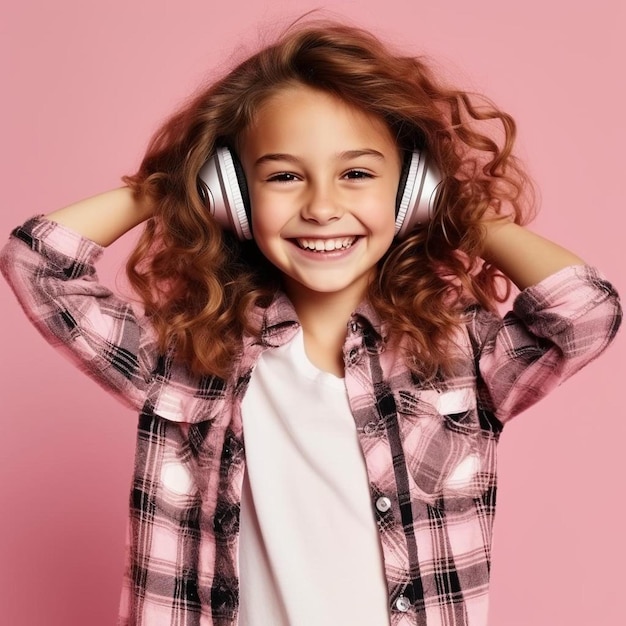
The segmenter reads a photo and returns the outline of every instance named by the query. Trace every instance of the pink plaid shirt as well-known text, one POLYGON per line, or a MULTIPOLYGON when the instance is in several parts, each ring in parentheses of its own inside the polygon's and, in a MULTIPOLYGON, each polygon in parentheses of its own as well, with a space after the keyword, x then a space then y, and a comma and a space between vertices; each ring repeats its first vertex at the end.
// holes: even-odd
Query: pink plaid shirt
MULTIPOLYGON (((504 424, 602 352, 620 327, 621 311, 615 290, 593 268, 575 265, 520 293, 504 320, 477 307, 467 309, 465 325, 458 332, 458 349, 463 357, 454 375, 427 384, 410 373, 398 353, 386 348, 385 326, 367 305, 360 306, 349 322, 344 346, 345 382, 368 472, 373 514, 378 525, 388 587, 390 621, 393 626, 482 626, 486 625, 491 541, 496 495, 496 444, 504 424)), ((255 311, 259 337, 245 337, 242 356, 231 378, 197 377, 156 349, 151 325, 98 282, 93 264, 103 251, 98 245, 42 218, 35 218, 15 230, 0 259, 2 270, 32 321, 49 342, 59 347, 84 371, 139 412, 135 470, 130 502, 128 557, 119 624, 151 626, 236 625, 238 613, 238 547, 241 489, 245 463, 240 403, 260 353, 289 341, 300 325, 289 300, 280 293, 268 309, 255 311), (183 492, 170 490, 165 475, 185 476, 183 492)))

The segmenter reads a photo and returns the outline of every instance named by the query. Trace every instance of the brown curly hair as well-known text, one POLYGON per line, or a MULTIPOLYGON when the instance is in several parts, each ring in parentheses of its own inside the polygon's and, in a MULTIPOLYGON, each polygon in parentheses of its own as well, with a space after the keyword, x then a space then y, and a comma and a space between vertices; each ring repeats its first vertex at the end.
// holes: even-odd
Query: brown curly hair
POLYGON ((480 259, 484 219, 507 219, 524 224, 533 208, 526 175, 512 153, 516 129, 513 119, 485 98, 440 84, 424 58, 397 54, 369 32, 339 23, 315 22, 293 26, 273 44, 261 50, 196 95, 164 124, 153 138, 137 173, 123 179, 138 195, 151 197, 156 208, 127 264, 128 275, 158 333, 162 350, 170 349, 196 373, 227 376, 240 351, 243 332, 253 332, 249 322, 250 307, 267 305, 280 287, 280 276, 252 242, 239 242, 232 235, 222 232, 204 205, 198 190, 198 172, 218 144, 233 148, 265 100, 287 85, 302 84, 328 92, 356 107, 385 121, 402 150, 427 149, 445 178, 436 215, 426 228, 417 228, 402 241, 396 241, 379 263, 377 280, 372 281, 367 298, 387 323, 391 339, 401 340, 411 356, 408 366, 427 378, 452 364, 452 343, 461 320, 461 312, 469 299, 489 309, 508 295, 508 280, 502 291, 497 270, 480 259))

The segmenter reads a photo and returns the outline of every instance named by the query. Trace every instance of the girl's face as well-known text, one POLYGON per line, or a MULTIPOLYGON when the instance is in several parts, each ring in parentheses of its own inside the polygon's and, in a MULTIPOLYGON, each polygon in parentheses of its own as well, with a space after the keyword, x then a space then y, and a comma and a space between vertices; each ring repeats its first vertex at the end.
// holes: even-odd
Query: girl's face
POLYGON ((327 93, 304 86, 289 86, 265 101, 242 138, 240 154, 249 187, 254 238, 261 251, 283 273, 286 291, 293 299, 301 295, 338 294, 350 299, 355 307, 362 298, 379 260, 389 248, 394 236, 395 202, 401 167, 400 153, 392 135, 383 121, 358 109, 327 93))

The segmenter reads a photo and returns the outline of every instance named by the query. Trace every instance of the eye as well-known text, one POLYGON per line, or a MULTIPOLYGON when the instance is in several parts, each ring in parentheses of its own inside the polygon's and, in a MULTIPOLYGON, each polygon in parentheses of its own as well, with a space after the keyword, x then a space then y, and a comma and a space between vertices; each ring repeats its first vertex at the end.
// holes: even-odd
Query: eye
POLYGON ((298 181, 298 177, 294 174, 287 172, 279 172, 268 177, 267 180, 269 182, 273 182, 286 183, 298 181))
POLYGON ((356 169, 348 171, 343 176, 349 180, 357 180, 370 179, 374 177, 372 174, 363 170, 356 169))

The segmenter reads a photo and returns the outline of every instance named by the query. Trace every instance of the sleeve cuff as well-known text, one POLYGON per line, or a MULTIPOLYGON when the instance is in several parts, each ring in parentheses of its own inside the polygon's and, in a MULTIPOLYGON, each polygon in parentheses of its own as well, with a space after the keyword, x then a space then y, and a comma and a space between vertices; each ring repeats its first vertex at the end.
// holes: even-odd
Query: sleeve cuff
POLYGON ((512 310, 530 327, 534 327, 539 319, 550 317, 553 325, 551 330, 558 333, 558 328, 553 327, 556 322, 550 312, 558 307, 558 317, 562 319, 562 324, 566 325, 579 318, 610 298, 618 299, 617 292, 598 269, 585 265, 574 265, 562 269, 534 285, 522 291, 515 299, 512 310))
POLYGON ((61 268, 66 268, 77 263, 80 265, 93 265, 103 253, 103 247, 67 227, 47 219, 42 214, 31 218, 12 232, 13 236, 27 244, 30 248, 61 268))

